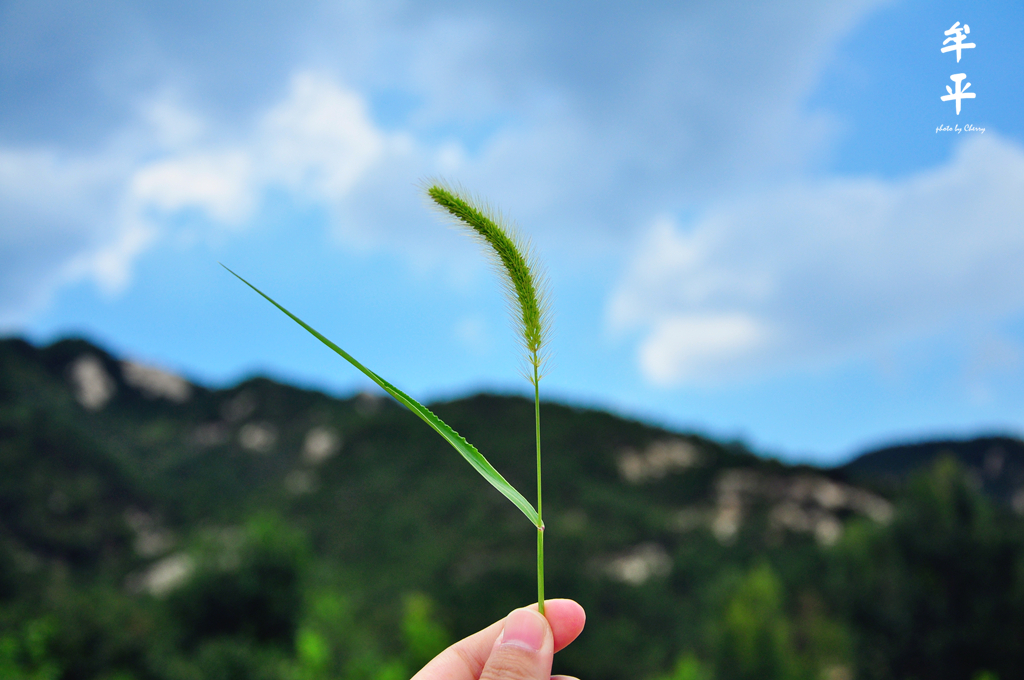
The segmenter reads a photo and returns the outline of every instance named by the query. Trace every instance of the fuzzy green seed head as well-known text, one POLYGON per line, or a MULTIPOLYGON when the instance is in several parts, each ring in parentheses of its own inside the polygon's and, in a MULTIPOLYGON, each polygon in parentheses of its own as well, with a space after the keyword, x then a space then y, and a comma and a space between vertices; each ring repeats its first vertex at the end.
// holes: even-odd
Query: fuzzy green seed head
MULTIPOLYGON (((434 183, 427 190, 428 195, 442 209, 486 245, 501 273, 505 291, 509 298, 509 306, 522 341, 530 365, 538 369, 543 362, 542 349, 545 338, 547 310, 544 294, 544 280, 533 273, 539 269, 526 242, 508 225, 485 208, 477 207, 470 198, 450 188, 434 183)), ((533 375, 527 375, 532 382, 533 375)))

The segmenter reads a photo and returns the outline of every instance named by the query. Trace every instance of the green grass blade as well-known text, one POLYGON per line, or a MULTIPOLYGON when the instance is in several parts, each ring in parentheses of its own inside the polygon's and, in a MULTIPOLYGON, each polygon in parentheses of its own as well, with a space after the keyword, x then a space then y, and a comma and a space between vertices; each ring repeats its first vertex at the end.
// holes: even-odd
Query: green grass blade
POLYGON ((538 523, 538 513, 529 502, 509 483, 496 470, 476 448, 424 406, 394 386, 363 365, 342 349, 232 270, 222 264, 224 268, 288 316, 315 337, 358 369, 393 397, 417 415, 454 447, 473 468, 526 515, 533 525, 538 523))

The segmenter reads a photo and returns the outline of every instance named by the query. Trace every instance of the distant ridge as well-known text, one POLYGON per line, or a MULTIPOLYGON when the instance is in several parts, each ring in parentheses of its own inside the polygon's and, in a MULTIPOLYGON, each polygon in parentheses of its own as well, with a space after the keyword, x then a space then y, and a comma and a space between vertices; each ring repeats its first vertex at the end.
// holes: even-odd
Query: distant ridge
MULTIPOLYGON (((970 472, 986 492, 1004 501, 1014 501, 1015 496, 1024 485, 1024 441, 1008 436, 987 436, 974 438, 937 440, 890 446, 866 452, 836 470, 852 482, 880 484, 885 487, 897 487, 915 473, 929 467, 942 456, 951 456, 970 472)), ((1015 504, 1024 504, 1024 498, 1018 498, 1015 504)))
MULTIPOLYGON (((905 482, 912 474, 929 466, 942 456, 949 455, 977 476, 987 492, 1008 501, 1015 489, 1024 485, 1024 440, 1007 435, 995 434, 985 436, 949 439, 921 439, 915 442, 890 445, 864 451, 845 464, 835 467, 803 465, 836 475, 848 481, 892 488, 905 482)), ((42 369, 52 377, 76 387, 76 399, 88 398, 74 374, 75 361, 91 356, 112 381, 109 399, 135 401, 139 395, 146 397, 145 401, 162 398, 166 401, 186 401, 193 393, 204 396, 211 394, 211 389, 168 373, 122 360, 85 338, 70 336, 39 348, 20 337, 0 337, 4 354, 42 369)), ((299 389, 286 384, 280 384, 289 390, 299 389)), ((104 397, 102 391, 93 398, 104 397)), ((237 389, 244 382, 227 390, 237 389)))

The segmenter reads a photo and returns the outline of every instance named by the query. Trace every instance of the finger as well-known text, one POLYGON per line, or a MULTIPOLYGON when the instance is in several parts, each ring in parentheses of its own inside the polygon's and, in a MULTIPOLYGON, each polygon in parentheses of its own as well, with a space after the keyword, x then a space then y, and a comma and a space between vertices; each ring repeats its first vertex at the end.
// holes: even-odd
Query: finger
POLYGON ((480 680, 549 680, 554 651, 554 644, 552 631, 547 619, 532 608, 524 608, 513 611, 506 617, 501 635, 494 647, 481 673, 480 680))
POLYGON ((573 676, 561 675, 555 675, 551 676, 550 680, 580 680, 573 676))
MULTIPOLYGON (((577 638, 584 628, 586 617, 584 609, 575 601, 567 599, 545 600, 545 615, 551 627, 554 638, 554 649, 556 653, 567 646, 577 638)), ((528 607, 536 611, 538 606, 534 603, 528 607)))
MULTIPOLYGON (((482 671, 503 628, 504 619, 452 645, 436 657, 415 675, 413 680, 479 680, 482 671)), ((582 630, 585 622, 585 613, 580 605, 571 600, 563 599, 545 600, 546 617, 552 630, 555 651, 562 649, 573 641, 582 630)), ((536 611, 537 607, 535 602, 530 608, 536 611)))
POLYGON ((504 618, 482 630, 450 646, 432 660, 411 679, 413 680, 479 680, 480 674, 503 627, 504 618))

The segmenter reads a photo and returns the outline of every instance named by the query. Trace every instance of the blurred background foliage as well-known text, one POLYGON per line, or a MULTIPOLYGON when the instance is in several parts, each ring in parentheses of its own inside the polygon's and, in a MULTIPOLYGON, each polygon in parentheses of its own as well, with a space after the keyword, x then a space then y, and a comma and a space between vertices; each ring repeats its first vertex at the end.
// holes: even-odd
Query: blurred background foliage
MULTIPOLYGON (((409 677, 441 649, 527 603, 534 589, 533 528, 412 415, 381 397, 365 394, 342 400, 258 378, 224 390, 210 390, 155 371, 148 377, 80 339, 40 349, 11 338, 0 343, 0 678, 19 680, 397 680, 409 677)), ((664 430, 597 411, 547 403, 542 406, 545 436, 548 592, 586 606, 589 625, 579 640, 557 656, 555 671, 590 679, 711 680, 882 680, 939 679, 1008 680, 1024 665, 1024 444, 1007 438, 925 444, 870 453, 836 470, 786 466, 729 443, 664 430)), ((531 488, 532 404, 520 398, 480 395, 432 405, 443 419, 479 447, 518 488, 531 488)))

